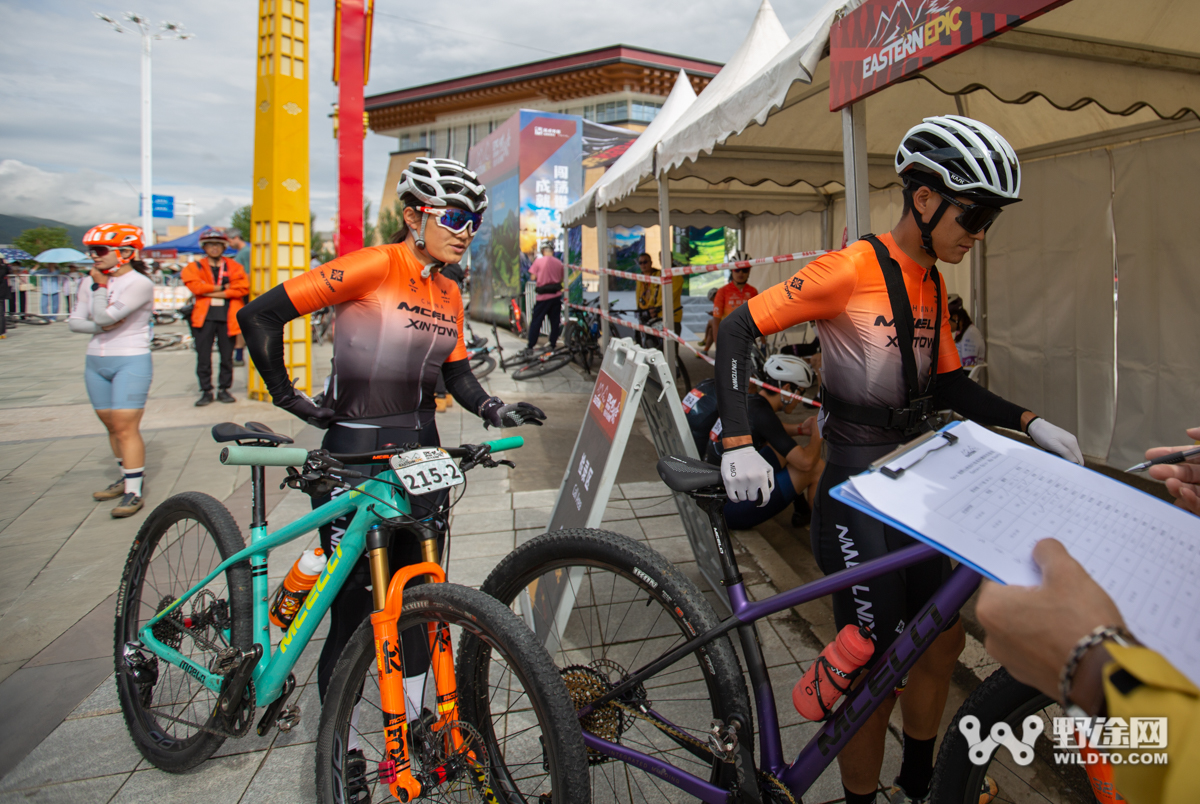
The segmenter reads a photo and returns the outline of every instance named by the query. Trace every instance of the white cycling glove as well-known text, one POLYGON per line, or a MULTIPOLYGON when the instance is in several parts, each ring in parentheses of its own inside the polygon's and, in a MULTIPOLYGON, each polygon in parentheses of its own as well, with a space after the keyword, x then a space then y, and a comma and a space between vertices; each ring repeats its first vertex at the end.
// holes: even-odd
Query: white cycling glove
POLYGON ((751 444, 724 451, 722 457, 721 472, 728 498, 736 502, 761 499, 759 508, 767 504, 775 485, 774 470, 751 444))
POLYGON ((1079 465, 1085 465, 1082 453, 1075 436, 1067 431, 1039 417, 1035 417, 1028 426, 1026 431, 1030 438, 1041 448, 1079 465))

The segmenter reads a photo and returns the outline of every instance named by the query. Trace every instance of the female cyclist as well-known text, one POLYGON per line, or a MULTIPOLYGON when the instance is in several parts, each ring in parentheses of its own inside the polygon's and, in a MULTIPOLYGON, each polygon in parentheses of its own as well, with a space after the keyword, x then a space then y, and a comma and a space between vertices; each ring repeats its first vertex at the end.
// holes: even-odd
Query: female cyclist
POLYGON ((150 322, 153 311, 154 286, 137 254, 143 246, 142 230, 134 225, 111 223, 93 227, 82 240, 94 264, 89 277, 79 283, 76 302, 68 321, 71 331, 93 335, 87 349, 85 381, 90 401, 109 432, 110 445, 124 477, 92 495, 97 500, 122 499, 110 512, 116 518, 131 516, 143 507, 142 494, 145 448, 139 428, 153 374, 150 350, 150 322))
MULTIPOLYGON (((419 157, 404 171, 396 192, 404 207, 405 236, 400 243, 367 248, 332 261, 270 290, 243 308, 237 315, 251 357, 276 405, 321 428, 327 428, 322 447, 334 453, 364 453, 389 444, 439 445, 435 416, 435 383, 441 370, 448 391, 463 408, 479 415, 488 426, 511 427, 527 423, 540 425, 546 414, 528 403, 507 404, 485 392, 470 371, 463 338, 463 302, 456 283, 440 274, 441 266, 460 262, 479 226, 488 202, 485 186, 459 161, 419 157), (335 308, 333 373, 320 405, 294 389, 284 364, 283 328, 288 321, 328 306, 335 308)), ((329 634, 318 663, 318 691, 324 697, 337 658, 356 627, 372 610, 366 559, 358 566, 358 583, 352 578, 332 604, 329 634)), ((413 516, 443 535, 445 492, 411 497, 413 516)), ((393 570, 422 560, 418 544, 393 542, 388 551, 393 570)), ((321 531, 321 542, 327 553, 337 544, 348 522, 339 520, 321 531)), ((405 672, 423 665, 419 640, 405 641, 405 672)), ((313 499, 316 508, 329 497, 313 499)), ((378 467, 358 467, 364 474, 378 467)))

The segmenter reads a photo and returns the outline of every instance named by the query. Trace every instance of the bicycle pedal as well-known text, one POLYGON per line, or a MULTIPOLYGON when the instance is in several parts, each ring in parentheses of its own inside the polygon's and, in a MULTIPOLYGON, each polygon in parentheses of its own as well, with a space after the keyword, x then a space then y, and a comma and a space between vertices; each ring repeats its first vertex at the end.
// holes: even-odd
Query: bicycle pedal
POLYGON ((237 648, 231 647, 220 650, 213 659, 210 666, 210 671, 216 674, 224 676, 229 674, 238 664, 241 657, 241 653, 237 648))
POLYGON ((282 732, 289 732, 300 723, 301 717, 301 711, 298 704, 293 703, 285 707, 281 712, 276 722, 277 728, 282 732))

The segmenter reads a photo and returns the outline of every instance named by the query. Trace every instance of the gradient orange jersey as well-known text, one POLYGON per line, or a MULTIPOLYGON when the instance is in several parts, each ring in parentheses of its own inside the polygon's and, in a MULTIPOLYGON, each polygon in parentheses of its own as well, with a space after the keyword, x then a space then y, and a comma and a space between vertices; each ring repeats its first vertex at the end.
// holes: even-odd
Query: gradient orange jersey
MULTIPOLYGON (((770 288, 746 303, 757 328, 766 336, 807 321, 816 321, 822 348, 822 381, 836 397, 855 404, 901 408, 907 405, 905 384, 891 308, 883 274, 871 245, 862 239, 837 252, 813 260, 791 278, 770 288)), ((934 328, 941 326, 937 372, 942 374, 961 367, 950 324, 945 283, 941 280, 942 308, 940 322, 936 321, 934 285, 927 272, 896 245, 890 233, 878 237, 901 267, 914 319, 914 349, 922 389, 928 384, 934 328)), ((821 412, 822 434, 834 444, 882 444, 898 442, 896 431, 849 423, 821 412)))
POLYGON ((337 308, 334 329, 334 365, 325 405, 337 411, 339 420, 354 420, 390 426, 414 426, 432 419, 436 381, 443 362, 468 359, 463 338, 464 307, 457 284, 437 272, 427 279, 421 276, 423 266, 403 244, 367 248, 342 257, 283 283, 284 291, 302 316, 331 305, 337 308))

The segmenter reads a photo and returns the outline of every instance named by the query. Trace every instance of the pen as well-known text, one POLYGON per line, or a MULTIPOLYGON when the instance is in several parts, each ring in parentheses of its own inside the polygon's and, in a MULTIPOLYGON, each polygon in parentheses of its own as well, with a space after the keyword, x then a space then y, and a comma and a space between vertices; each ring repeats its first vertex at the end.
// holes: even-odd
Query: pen
POLYGON ((1126 470, 1128 472, 1138 472, 1143 471, 1151 466, 1158 465, 1179 463, 1189 458, 1200 454, 1200 446, 1195 448, 1173 453, 1162 457, 1140 463, 1126 470))

